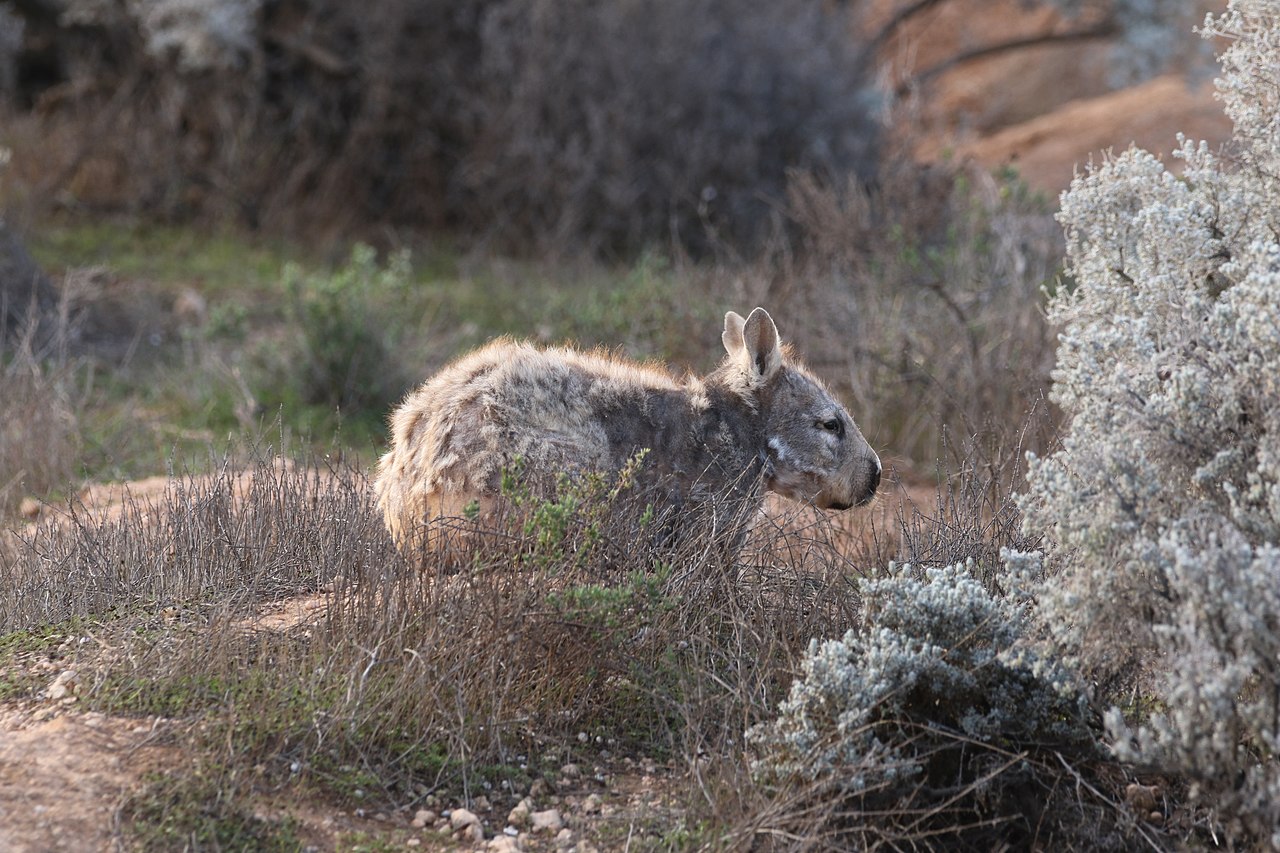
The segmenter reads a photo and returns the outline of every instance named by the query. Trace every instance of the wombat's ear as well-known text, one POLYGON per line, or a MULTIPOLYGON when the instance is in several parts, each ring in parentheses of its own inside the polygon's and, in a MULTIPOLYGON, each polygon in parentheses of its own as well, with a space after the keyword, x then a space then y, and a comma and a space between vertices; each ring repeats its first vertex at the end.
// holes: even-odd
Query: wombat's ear
POLYGON ((782 365, 782 357, 778 332, 772 318, 763 308, 756 307, 745 322, 742 331, 743 346, 749 359, 748 369, 753 376, 760 381, 768 381, 782 365))
POLYGON ((731 355, 736 355, 743 351, 744 347, 743 336, 743 331, 746 320, 734 311, 728 311, 725 316, 722 340, 726 352, 731 355))

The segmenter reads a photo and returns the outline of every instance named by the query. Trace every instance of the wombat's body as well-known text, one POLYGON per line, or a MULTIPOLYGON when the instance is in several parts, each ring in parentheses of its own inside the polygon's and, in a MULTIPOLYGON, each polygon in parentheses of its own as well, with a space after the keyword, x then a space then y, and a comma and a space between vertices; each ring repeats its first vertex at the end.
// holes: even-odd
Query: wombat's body
POLYGON ((534 483, 565 471, 617 472, 640 450, 647 450, 644 471, 660 478, 685 496, 756 487, 757 483, 791 497, 841 510, 870 500, 879 480, 880 462, 846 412, 804 368, 785 357, 769 314, 758 308, 747 321, 730 311, 723 336, 727 356, 717 370, 705 377, 678 380, 665 370, 596 353, 499 340, 454 362, 407 397, 392 416, 392 447, 381 461, 375 489, 389 529, 402 542, 414 541, 411 533, 433 518, 458 515, 474 500, 484 507, 498 497, 503 473, 517 465, 534 483))

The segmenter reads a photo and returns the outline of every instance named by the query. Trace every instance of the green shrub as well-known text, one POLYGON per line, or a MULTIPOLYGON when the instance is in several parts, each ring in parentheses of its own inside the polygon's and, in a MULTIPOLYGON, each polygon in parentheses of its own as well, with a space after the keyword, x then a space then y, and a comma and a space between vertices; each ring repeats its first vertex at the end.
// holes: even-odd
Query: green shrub
POLYGON ((381 413, 404 389, 406 383, 397 350, 407 325, 403 312, 403 301, 412 286, 410 260, 407 251, 391 255, 385 266, 379 265, 374 248, 357 244, 348 263, 328 274, 306 274, 296 263, 285 266, 284 279, 291 297, 291 318, 297 326, 297 351, 289 361, 290 378, 305 402, 350 411, 375 410, 381 413))

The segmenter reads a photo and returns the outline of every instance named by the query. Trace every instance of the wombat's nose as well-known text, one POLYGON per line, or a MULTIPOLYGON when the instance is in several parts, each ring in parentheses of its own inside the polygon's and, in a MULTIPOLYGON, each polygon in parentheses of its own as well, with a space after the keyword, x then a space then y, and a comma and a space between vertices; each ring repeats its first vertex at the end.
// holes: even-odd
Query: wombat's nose
POLYGON ((858 505, 864 505, 869 502, 875 497, 876 491, 881 480, 882 467, 878 458, 873 458, 869 463, 869 471, 867 491, 858 501, 858 505))

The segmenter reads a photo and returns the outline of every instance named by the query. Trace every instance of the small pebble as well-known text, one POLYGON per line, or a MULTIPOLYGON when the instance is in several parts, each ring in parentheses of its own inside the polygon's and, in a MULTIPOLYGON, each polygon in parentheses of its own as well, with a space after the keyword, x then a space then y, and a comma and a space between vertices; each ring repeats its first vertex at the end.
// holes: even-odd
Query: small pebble
POLYGON ((564 826, 564 821, 559 811, 555 809, 549 809, 544 811, 534 812, 530 815, 531 828, 535 832, 543 832, 549 834, 557 834, 564 826))
POLYGON ((498 836, 488 842, 487 849, 496 853, 516 853, 522 849, 517 839, 503 835, 504 836, 498 836))

